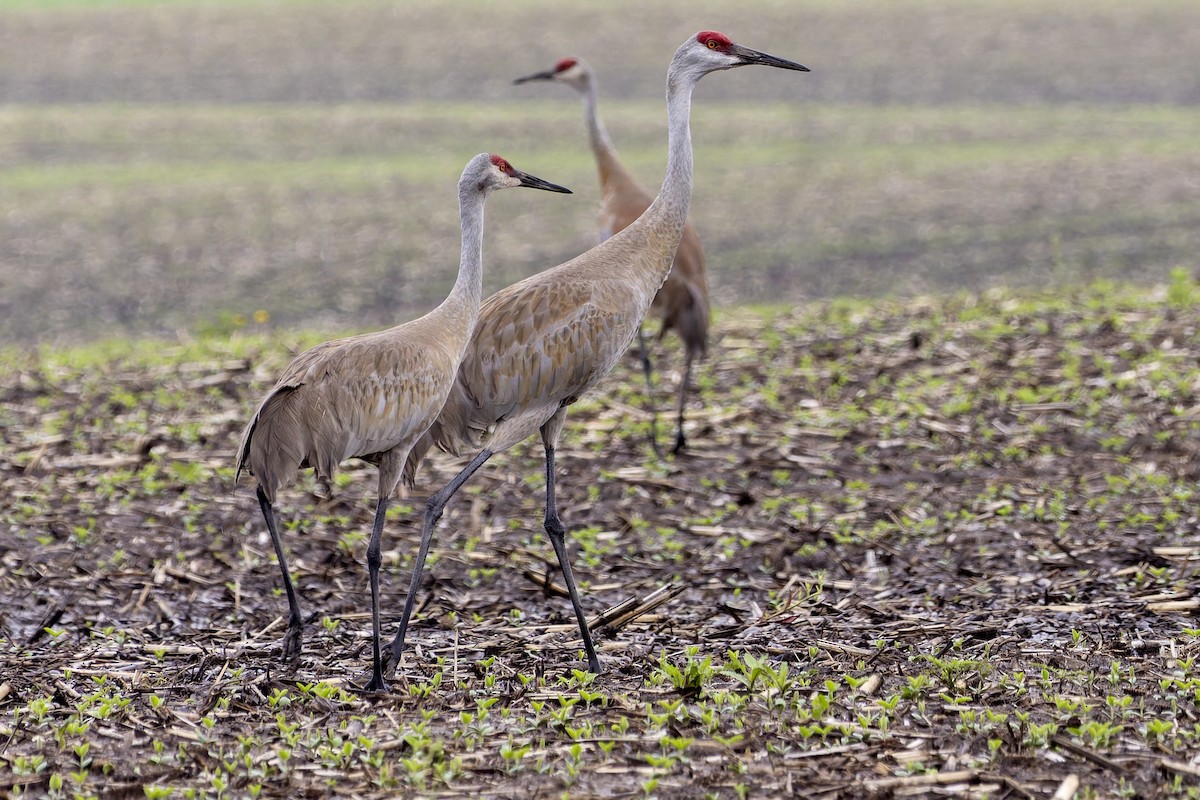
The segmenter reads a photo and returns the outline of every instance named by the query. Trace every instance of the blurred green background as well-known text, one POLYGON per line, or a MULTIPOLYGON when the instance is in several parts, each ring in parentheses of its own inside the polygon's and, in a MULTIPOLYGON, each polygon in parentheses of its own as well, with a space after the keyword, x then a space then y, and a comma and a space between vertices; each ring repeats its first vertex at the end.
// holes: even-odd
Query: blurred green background
POLYGON ((110 337, 222 333, 244 325, 338 331, 379 327, 425 312, 449 290, 458 262, 456 179, 472 154, 491 150, 577 194, 503 193, 489 201, 485 257, 487 292, 568 258, 594 243, 598 192, 576 94, 562 86, 510 82, 571 53, 586 58, 599 73, 602 115, 623 158, 650 189, 658 186, 665 158, 664 73, 673 49, 698 28, 721 29, 743 44, 807 64, 812 74, 742 69, 707 77, 696 92, 693 122, 696 168, 692 216, 706 246, 715 304, 794 303, 837 295, 917 294, 1004 285, 1077 284, 1101 278, 1157 283, 1173 268, 1195 269, 1200 245, 1200 2, 1177 0, 1069 2, 926 0, 563 3, 546 0, 409 2, 0 0, 0 344, 63 343, 110 337))

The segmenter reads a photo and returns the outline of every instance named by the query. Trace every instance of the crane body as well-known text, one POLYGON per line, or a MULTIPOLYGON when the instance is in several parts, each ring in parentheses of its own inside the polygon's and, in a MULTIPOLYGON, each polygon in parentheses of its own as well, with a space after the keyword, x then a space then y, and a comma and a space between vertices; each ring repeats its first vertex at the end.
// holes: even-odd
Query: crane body
MULTIPOLYGON (((678 392, 676 435, 672 452, 678 454, 686 445, 684 425, 688 386, 694 361, 706 355, 711 314, 703 248, 694 227, 688 221, 684 226, 670 272, 653 299, 648 313, 661 320, 657 338, 660 342, 673 328, 685 346, 685 364, 678 392)), ((569 57, 559 60, 552 69, 517 78, 514 82, 549 81, 564 83, 581 94, 589 141, 597 167, 601 192, 601 204, 598 225, 601 242, 630 225, 650 207, 652 198, 620 160, 598 112, 598 91, 594 70, 581 58, 569 57)), ((645 337, 640 327, 637 334, 648 399, 652 395, 652 367, 645 337)), ((651 399, 651 444, 658 453, 657 414, 651 399)))
POLYGON ((566 551, 565 528, 557 511, 555 458, 557 442, 571 404, 597 385, 620 359, 638 333, 642 321, 668 275, 685 227, 692 186, 692 151, 689 124, 692 91, 697 81, 707 73, 752 63, 807 72, 804 66, 737 45, 720 33, 704 31, 688 39, 674 54, 667 72, 668 162, 660 193, 634 222, 579 257, 509 286, 484 301, 465 356, 442 413, 409 454, 405 475, 413 476, 426 452, 435 444, 454 455, 477 451, 469 463, 427 501, 421 540, 399 628, 391 644, 390 672, 398 666, 434 527, 451 496, 492 456, 539 432, 545 449, 546 491, 544 526, 562 569, 592 673, 601 671, 566 551))
POLYGON ((520 186, 567 193, 567 189, 519 171, 501 157, 483 153, 471 159, 458 182, 462 239, 459 274, 446 300, 425 316, 389 329, 322 343, 295 357, 245 426, 235 463, 238 477, 244 469, 258 479, 257 495, 280 565, 291 614, 282 654, 285 661, 297 662, 301 651, 303 622, 274 511, 277 494, 301 467, 312 467, 319 481, 327 485, 341 461, 355 456, 379 467, 378 502, 367 553, 373 619, 373 674, 366 691, 384 691, 380 642, 378 570, 381 564, 382 530, 388 504, 400 481, 413 486, 404 469, 410 451, 438 416, 451 389, 478 317, 482 287, 483 202, 494 189, 520 186))

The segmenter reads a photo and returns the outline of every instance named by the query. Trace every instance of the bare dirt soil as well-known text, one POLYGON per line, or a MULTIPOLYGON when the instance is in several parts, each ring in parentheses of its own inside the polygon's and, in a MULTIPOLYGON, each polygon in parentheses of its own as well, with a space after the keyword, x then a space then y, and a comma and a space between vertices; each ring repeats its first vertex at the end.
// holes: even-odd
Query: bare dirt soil
MULTIPOLYGON (((587 607, 597 620, 604 675, 583 676, 576 630, 540 523, 542 480, 538 446, 496 458, 453 503, 440 527, 400 677, 387 697, 358 696, 370 655, 363 548, 372 513, 374 469, 351 465, 330 500, 316 496, 307 476, 284 494, 285 536, 309 625, 298 671, 278 664, 285 606, 272 553, 248 485, 233 486, 230 459, 239 427, 288 356, 281 341, 259 348, 215 342, 79 368, 48 360, 9 365, 0 392, 0 658, 0 790, 15 796, 182 797, 324 796, 653 797, 1072 797, 1195 797, 1200 791, 1197 457, 1200 405, 1195 293, 1182 276, 1169 295, 1123 294, 1107 287, 1029 302, 1001 294, 894 305, 825 305, 787 315, 724 319, 690 416, 688 453, 663 464, 649 455, 634 359, 572 412, 560 457, 560 501, 587 607)), ((385 630, 395 625, 415 543, 420 502, 459 467, 438 457, 388 522, 385 549, 385 630)), ((660 404, 668 404, 676 352, 666 348, 660 404)))

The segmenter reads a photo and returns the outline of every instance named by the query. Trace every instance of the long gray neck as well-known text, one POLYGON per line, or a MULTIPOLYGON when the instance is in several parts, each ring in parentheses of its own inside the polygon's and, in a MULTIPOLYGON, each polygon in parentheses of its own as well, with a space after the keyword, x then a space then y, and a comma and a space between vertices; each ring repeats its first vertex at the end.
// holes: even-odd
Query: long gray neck
POLYGON ((598 114, 598 94, 595 79, 591 78, 587 82, 583 93, 583 103, 585 122, 587 126, 590 144, 597 162, 601 165, 601 170, 611 167, 611 163, 615 158, 615 149, 598 114))
POLYGON ((693 157, 689 123, 692 91, 701 76, 682 68, 678 61, 678 53, 668 70, 667 89, 668 140, 668 155, 666 172, 660 192, 646 212, 646 216, 652 216, 677 225, 681 233, 687 217, 693 180, 693 157))
POLYGON ((473 180, 460 181, 459 198, 461 229, 460 267, 454 286, 439 308, 466 314, 473 324, 477 318, 482 294, 482 251, 484 224, 484 209, 486 194, 473 180))

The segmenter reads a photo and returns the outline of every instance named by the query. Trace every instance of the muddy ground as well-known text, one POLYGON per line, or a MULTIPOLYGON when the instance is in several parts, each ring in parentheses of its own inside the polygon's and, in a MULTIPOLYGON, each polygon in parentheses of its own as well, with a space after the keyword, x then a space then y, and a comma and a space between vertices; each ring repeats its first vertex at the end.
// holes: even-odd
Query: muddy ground
MULTIPOLYGON (((87 367, 46 359, 8 365, 1 393, 0 532, 0 789, 15 796, 375 796, 616 797, 873 796, 1070 797, 1131 796, 1196 796, 1200 772, 1196 502, 1199 347, 1187 280, 1169 295, 1099 288, 1029 301, 1000 294, 891 304, 828 304, 783 314, 726 316, 687 419, 688 451, 661 462, 646 447, 647 417, 633 358, 572 412, 560 454, 559 499, 587 609, 596 619, 604 675, 584 677, 577 633, 541 523, 541 451, 534 444, 493 460, 452 504, 439 528, 400 675, 387 697, 357 695, 370 659, 364 544, 374 504, 374 468, 350 464, 330 499, 319 497, 308 475, 283 494, 285 535, 309 627, 298 670, 278 663, 286 609, 276 565, 248 482, 234 486, 230 464, 238 430, 296 342, 182 344, 87 367), (660 606, 636 607, 657 591, 660 606)), ((383 582, 385 631, 399 619, 422 500, 454 474, 460 462, 438 455, 387 523, 383 582)), ((669 406, 679 354, 667 339, 657 403, 669 406)))

